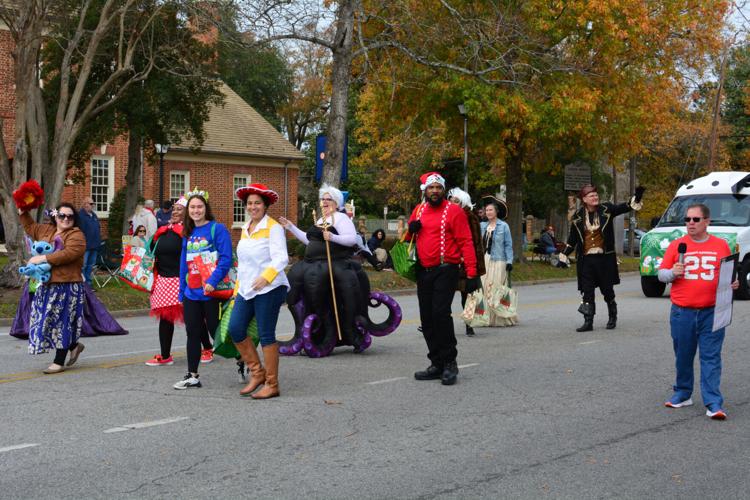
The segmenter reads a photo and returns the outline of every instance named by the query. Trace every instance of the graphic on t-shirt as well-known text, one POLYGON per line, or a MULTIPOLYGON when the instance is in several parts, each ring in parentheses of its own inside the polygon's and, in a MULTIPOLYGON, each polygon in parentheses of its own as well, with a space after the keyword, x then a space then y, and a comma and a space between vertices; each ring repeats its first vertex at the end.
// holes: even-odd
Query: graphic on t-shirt
POLYGON ((694 254, 686 255, 684 259, 684 279, 689 280, 698 280, 713 281, 715 277, 715 271, 717 266, 718 258, 716 252, 695 252, 694 254))
POLYGON ((186 260, 188 268, 187 284, 189 288, 201 288, 202 286, 200 270, 195 260, 196 257, 200 255, 201 252, 207 249, 210 245, 209 241, 204 236, 189 236, 186 246, 186 260))

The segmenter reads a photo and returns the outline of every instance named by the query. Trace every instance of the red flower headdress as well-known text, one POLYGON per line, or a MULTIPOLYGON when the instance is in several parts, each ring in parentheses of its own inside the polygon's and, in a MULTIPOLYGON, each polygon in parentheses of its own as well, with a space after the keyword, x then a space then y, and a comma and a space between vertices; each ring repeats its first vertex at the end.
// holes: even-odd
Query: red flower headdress
POLYGON ((12 195, 18 209, 24 212, 27 212, 42 205, 44 201, 44 193, 37 181, 32 179, 20 185, 18 189, 13 192, 12 195))

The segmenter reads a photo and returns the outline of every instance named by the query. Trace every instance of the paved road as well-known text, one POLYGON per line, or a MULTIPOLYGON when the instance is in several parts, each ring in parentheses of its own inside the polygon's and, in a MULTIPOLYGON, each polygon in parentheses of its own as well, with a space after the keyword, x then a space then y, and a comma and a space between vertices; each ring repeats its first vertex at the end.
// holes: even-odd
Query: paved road
MULTIPOLYGON (((399 297, 406 319, 400 330, 388 337, 374 340, 372 348, 360 356, 343 349, 327 359, 282 358, 281 398, 262 402, 240 399, 233 361, 223 360, 200 367, 204 388, 177 392, 170 387, 185 372, 183 331, 178 332, 179 360, 173 367, 150 368, 143 365, 159 344, 151 318, 122 319, 131 336, 88 339, 78 368, 54 377, 39 374, 51 356, 26 356, 25 343, 0 334, 0 498, 302 498, 460 498, 747 497, 750 450, 750 369, 747 361, 750 342, 744 328, 750 314, 750 303, 738 303, 725 345, 724 389, 729 420, 719 423, 706 418, 697 393, 696 406, 674 411, 661 406, 670 393, 673 365, 667 323, 669 299, 646 299, 639 293, 638 277, 627 277, 618 289, 622 320, 614 332, 604 330, 605 314, 597 315, 594 333, 578 334, 577 296, 573 283, 520 287, 522 323, 511 329, 482 329, 474 339, 459 335, 460 383, 451 387, 413 380, 412 372, 427 365, 423 341, 417 332, 416 297, 399 297)), ((279 331, 290 331, 291 319, 285 312, 279 331)))

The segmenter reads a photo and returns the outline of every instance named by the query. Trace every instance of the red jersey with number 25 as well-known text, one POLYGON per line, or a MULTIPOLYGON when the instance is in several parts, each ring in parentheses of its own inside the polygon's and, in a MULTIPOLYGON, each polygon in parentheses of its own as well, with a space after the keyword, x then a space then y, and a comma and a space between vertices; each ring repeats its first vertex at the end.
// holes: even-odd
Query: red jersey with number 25
POLYGON ((694 242, 688 235, 671 242, 665 253, 660 269, 671 269, 678 260, 678 245, 684 242, 687 246, 684 261, 684 276, 675 279, 671 288, 671 299, 673 303, 681 307, 696 308, 703 308, 715 306, 717 285, 721 259, 730 255, 730 250, 726 240, 710 235, 706 241, 699 243, 694 242))

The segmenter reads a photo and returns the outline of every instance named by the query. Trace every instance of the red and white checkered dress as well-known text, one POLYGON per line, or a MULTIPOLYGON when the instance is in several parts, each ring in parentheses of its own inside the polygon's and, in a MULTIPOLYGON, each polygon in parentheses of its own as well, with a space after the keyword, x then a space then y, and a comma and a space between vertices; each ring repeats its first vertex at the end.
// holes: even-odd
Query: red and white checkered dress
POLYGON ((151 311, 150 315, 173 322, 184 322, 182 305, 179 301, 179 277, 163 277, 157 274, 152 290, 150 299, 151 311))

